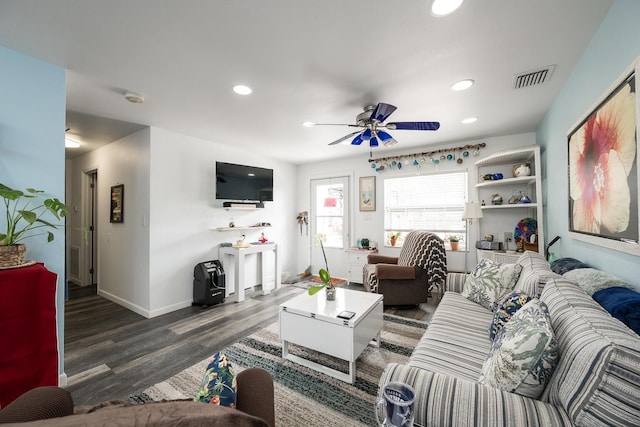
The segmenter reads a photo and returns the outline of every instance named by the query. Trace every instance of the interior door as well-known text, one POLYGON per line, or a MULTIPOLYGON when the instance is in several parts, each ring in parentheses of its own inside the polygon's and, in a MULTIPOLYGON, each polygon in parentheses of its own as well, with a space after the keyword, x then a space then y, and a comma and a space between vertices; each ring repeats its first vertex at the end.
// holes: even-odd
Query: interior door
POLYGON ((322 236, 324 250, 331 277, 347 278, 347 266, 345 250, 349 245, 349 237, 350 233, 349 226, 350 222, 349 213, 349 177, 343 176, 321 179, 311 179, 311 216, 310 220, 311 230, 311 260, 312 274, 317 275, 320 268, 326 268, 321 247, 316 242, 316 237, 322 236))

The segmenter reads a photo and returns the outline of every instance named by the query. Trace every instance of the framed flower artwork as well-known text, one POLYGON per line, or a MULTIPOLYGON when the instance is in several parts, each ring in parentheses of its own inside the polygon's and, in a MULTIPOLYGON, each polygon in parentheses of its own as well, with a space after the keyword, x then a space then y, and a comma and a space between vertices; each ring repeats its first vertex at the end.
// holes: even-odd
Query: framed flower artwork
POLYGON ((569 237, 640 256, 640 243, 638 195, 639 184, 638 165, 638 127, 640 110, 637 92, 639 59, 629 68, 595 104, 568 134, 569 214, 569 237))

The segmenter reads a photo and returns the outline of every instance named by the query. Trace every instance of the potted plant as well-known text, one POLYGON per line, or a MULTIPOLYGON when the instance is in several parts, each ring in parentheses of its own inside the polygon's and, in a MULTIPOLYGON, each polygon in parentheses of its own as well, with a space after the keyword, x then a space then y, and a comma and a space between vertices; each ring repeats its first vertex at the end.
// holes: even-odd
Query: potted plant
POLYGON ((463 240, 463 236, 455 234, 456 235, 452 235, 448 236, 447 240, 448 240, 450 244, 451 250, 456 251, 458 250, 459 246, 459 241, 463 240))
POLYGON ((389 238, 391 245, 391 246, 395 246, 398 238, 400 237, 401 233, 402 232, 397 232, 395 233, 391 233, 389 234, 389 238))
POLYGON ((326 288, 326 299, 330 301, 335 300, 335 296, 336 292, 335 285, 332 283, 327 261, 326 255, 324 249, 323 243, 326 238, 324 234, 318 232, 315 237, 316 246, 320 246, 323 256, 325 263, 325 268, 321 268, 319 271, 319 275, 322 285, 315 285, 311 286, 308 290, 308 295, 313 295, 320 291, 321 289, 326 288))
POLYGON ((52 216, 59 220, 67 215, 69 211, 66 205, 61 202, 56 198, 49 198, 42 200, 41 194, 45 191, 27 188, 25 192, 13 189, 0 182, 0 195, 5 205, 5 222, 0 225, 7 228, 0 228, 0 267, 9 267, 24 264, 24 259, 26 247, 22 242, 28 238, 46 234, 48 243, 54 240, 54 235, 51 231, 43 229, 50 228, 57 229, 60 225, 47 221, 46 216, 52 216))

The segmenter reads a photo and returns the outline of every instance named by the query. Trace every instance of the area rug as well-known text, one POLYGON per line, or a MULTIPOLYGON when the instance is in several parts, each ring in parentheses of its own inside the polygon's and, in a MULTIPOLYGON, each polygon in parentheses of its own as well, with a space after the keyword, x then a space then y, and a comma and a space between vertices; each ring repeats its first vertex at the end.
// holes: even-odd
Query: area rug
MULTIPOLYGON (((274 378, 276 423, 278 427, 334 425, 359 427, 375 425, 374 405, 376 398, 379 379, 386 365, 392 362, 405 363, 427 327, 426 323, 385 313, 380 348, 369 345, 356 361, 356 382, 352 385, 281 358, 282 346, 277 322, 223 350, 237 371, 250 367, 260 367, 268 371, 274 378)), ((131 396, 131 401, 142 401, 192 398, 200 385, 208 360, 203 361, 162 382, 147 389, 140 395, 131 396)), ((288 347, 291 353, 345 372, 349 370, 347 362, 292 344, 288 347)))

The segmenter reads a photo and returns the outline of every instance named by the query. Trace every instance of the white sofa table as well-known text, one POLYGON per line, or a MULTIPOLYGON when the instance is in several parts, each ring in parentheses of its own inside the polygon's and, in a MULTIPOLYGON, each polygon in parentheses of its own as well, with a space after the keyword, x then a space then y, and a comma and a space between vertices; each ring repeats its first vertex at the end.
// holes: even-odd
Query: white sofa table
POLYGON ((223 266, 227 274, 227 297, 230 291, 234 293, 234 302, 240 302, 245 300, 245 256, 252 254, 259 254, 261 258, 261 276, 262 294, 266 295, 270 293, 272 289, 276 290, 280 288, 281 284, 280 280, 277 248, 277 244, 272 243, 258 245, 252 244, 245 247, 220 247, 219 252, 219 256, 223 266), (266 252, 273 252, 273 256, 274 268, 272 281, 268 276, 269 267, 267 265, 267 258, 261 255, 266 252), (233 258, 233 262, 230 262, 229 258, 233 258))
POLYGON ((282 357, 351 384, 355 383, 356 373, 355 361, 372 340, 379 346, 380 335, 383 325, 383 295, 337 288, 335 301, 327 301, 324 289, 311 297, 305 292, 280 305, 279 317, 280 337, 283 341, 282 357), (289 353, 288 346, 290 342, 348 361, 349 365, 348 374, 289 353), (348 320, 337 318, 338 314, 345 310, 355 312, 354 316, 348 320))

